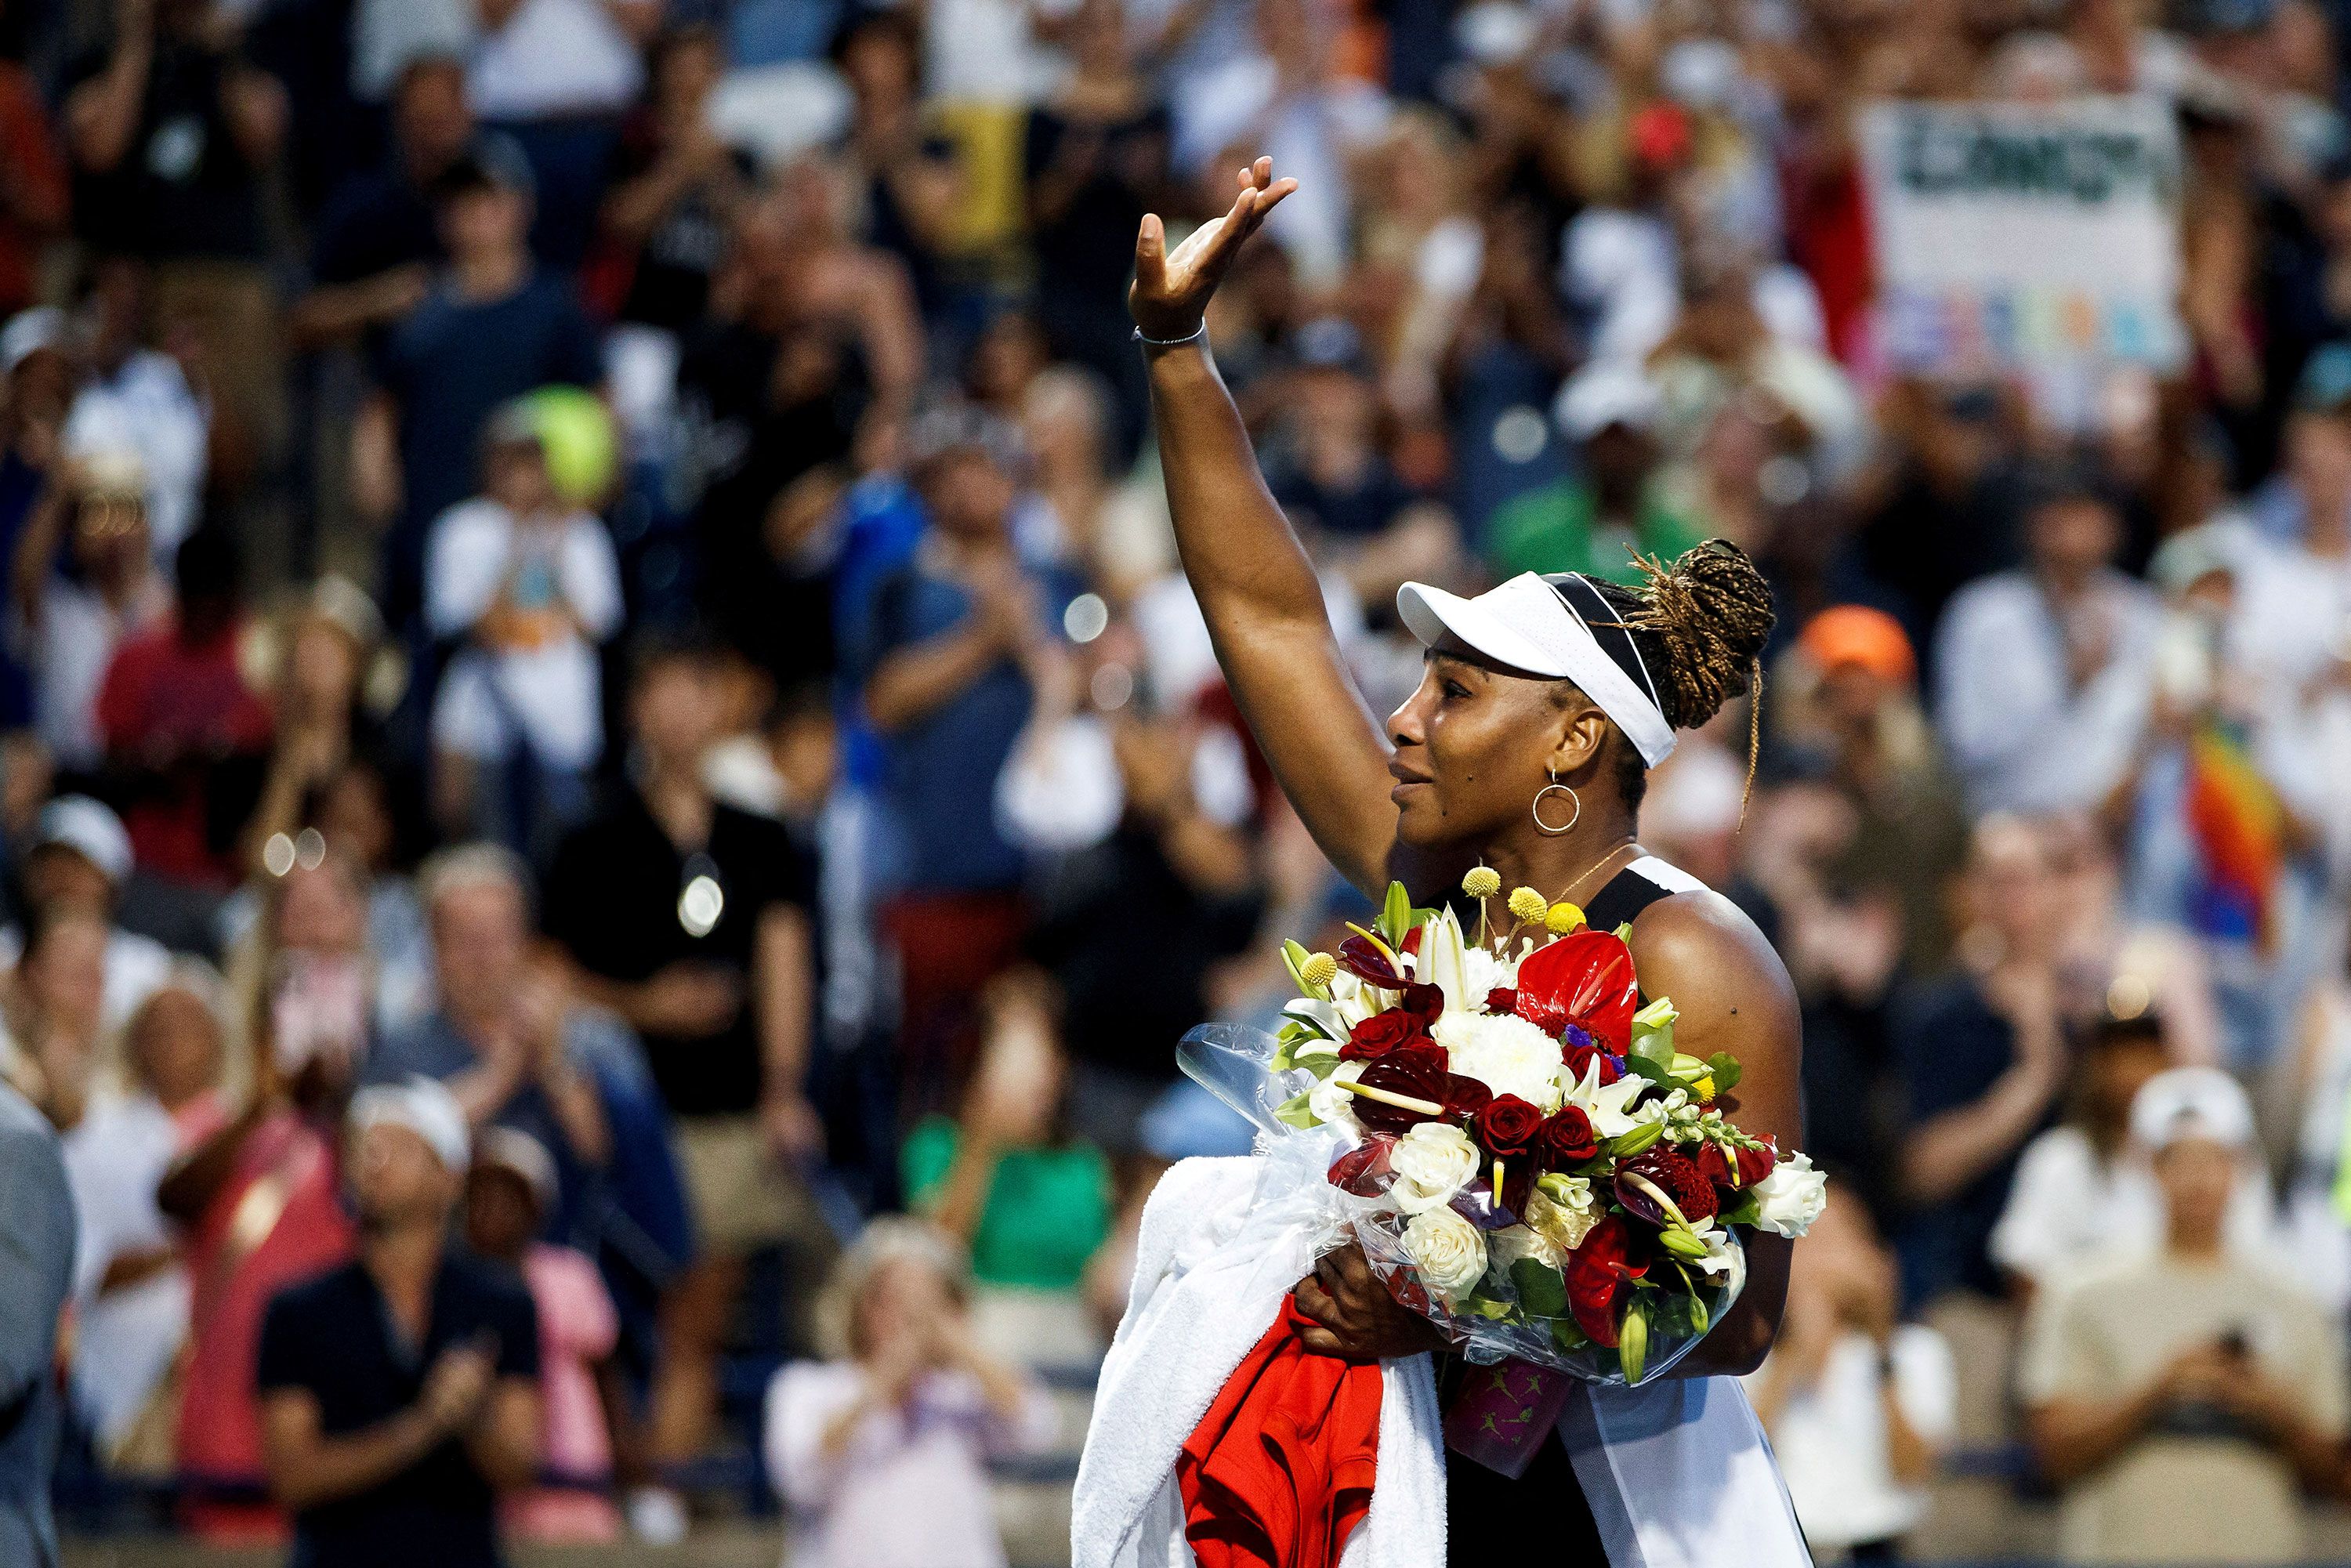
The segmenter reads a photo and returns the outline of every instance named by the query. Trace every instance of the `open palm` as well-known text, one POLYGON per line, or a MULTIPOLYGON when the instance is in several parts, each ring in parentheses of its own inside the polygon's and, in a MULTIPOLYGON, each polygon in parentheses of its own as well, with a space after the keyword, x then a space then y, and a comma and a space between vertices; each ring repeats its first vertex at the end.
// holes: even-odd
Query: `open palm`
POLYGON ((1144 217, 1136 246, 1134 279, 1130 289, 1130 311, 1144 334, 1151 339, 1174 340, 1187 337, 1199 328, 1207 304, 1243 244, 1278 204, 1299 187, 1294 177, 1274 181, 1270 157, 1259 157, 1251 166, 1238 171, 1236 200, 1229 211, 1196 230, 1170 254, 1166 249, 1164 223, 1155 213, 1144 217))

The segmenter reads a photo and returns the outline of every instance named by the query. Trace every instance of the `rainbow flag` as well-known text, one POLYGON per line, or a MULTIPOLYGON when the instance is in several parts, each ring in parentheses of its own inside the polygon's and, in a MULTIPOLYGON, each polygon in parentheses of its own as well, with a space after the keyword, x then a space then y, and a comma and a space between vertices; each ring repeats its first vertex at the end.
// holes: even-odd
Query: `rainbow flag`
POLYGON ((2197 845, 2205 876, 2197 925, 2210 935, 2250 938, 2265 945, 2269 937, 2272 904, 2284 861, 2285 812, 2275 791, 2256 768, 2238 734, 2220 726, 2208 723, 2190 738, 2185 806, 2190 832, 2197 845))

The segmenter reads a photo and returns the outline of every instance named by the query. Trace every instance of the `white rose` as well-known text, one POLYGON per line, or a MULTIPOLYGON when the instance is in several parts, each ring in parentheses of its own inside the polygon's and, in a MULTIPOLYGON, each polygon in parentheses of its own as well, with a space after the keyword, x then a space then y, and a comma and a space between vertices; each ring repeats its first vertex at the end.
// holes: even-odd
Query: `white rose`
POLYGON ((1450 1302, 1468 1294, 1483 1277, 1487 1265, 1486 1242, 1479 1229, 1448 1207, 1437 1207, 1417 1215, 1407 1223, 1400 1238, 1404 1249, 1428 1291, 1450 1302))
POLYGON ((1825 1207, 1825 1176, 1813 1168, 1808 1155, 1800 1152, 1782 1156, 1767 1177, 1753 1188, 1761 1207, 1757 1223, 1761 1228, 1792 1239, 1803 1236, 1825 1207))
POLYGON ((1389 1158, 1395 1180, 1388 1195, 1403 1213, 1417 1214, 1446 1206, 1477 1175, 1480 1162, 1479 1150, 1462 1129, 1447 1123, 1426 1122, 1414 1125, 1397 1140, 1389 1158))
POLYGON ((1447 1013, 1439 1019, 1432 1032, 1437 1042, 1447 1049, 1450 1071, 1480 1080, 1495 1095, 1512 1094, 1549 1113, 1560 1105, 1561 1091, 1556 1080, 1562 1061, 1560 1042, 1529 1021, 1510 1015, 1494 1016, 1472 1013, 1447 1013))
POLYGON ((1526 1224, 1505 1228, 1490 1233, 1488 1239, 1492 1272, 1506 1278, 1514 1263, 1522 1258, 1532 1258, 1548 1268, 1557 1270, 1562 1267, 1562 1251, 1551 1238, 1526 1224))

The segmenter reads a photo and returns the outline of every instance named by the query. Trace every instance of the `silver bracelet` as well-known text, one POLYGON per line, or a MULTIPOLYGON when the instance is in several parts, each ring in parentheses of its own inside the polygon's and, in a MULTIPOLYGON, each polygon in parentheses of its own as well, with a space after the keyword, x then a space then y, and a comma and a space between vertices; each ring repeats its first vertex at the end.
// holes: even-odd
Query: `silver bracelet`
POLYGON ((1133 340, 1146 347, 1163 349, 1179 347, 1203 340, 1207 332, 1205 321, 1192 333, 1181 338, 1171 340, 1157 340, 1145 335, 1138 324, 1134 329, 1133 340))

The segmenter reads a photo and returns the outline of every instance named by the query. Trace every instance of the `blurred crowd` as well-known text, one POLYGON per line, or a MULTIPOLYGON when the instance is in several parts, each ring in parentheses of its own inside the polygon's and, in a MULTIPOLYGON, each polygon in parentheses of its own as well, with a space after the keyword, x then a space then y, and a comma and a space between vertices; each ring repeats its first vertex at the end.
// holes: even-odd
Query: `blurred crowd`
POLYGON ((1201 222, 1258 152, 1301 181, 1216 299, 1207 331, 1374 712, 1421 678, 1393 592, 1408 577, 1468 589, 1528 570, 1633 577, 1633 556, 1730 538, 1771 576, 1780 609, 1754 750, 1735 710, 1650 779, 1642 839, 1746 907, 1783 953, 1804 1003, 1808 1148, 1840 1178, 1829 1217, 1799 1251, 1781 1346, 1751 1385, 1823 1557, 1933 1550, 1932 1484, 1956 1458, 2058 1503, 2067 1559, 2277 1562, 2306 1555, 2311 1501, 2351 1494, 2344 1350, 2351 1260, 2351 5, 2306 0, 0 0, 1 1076, 59 1135, 78 1234, 57 1345, 69 1522, 303 1542, 320 1565, 426 1541, 455 1568, 511 1537, 676 1540, 703 1518, 785 1505, 799 1563, 998 1563, 1008 1478, 1067 1467, 1150 1184, 1170 1160, 1248 1150, 1248 1126, 1176 1076, 1172 1047, 1198 1020, 1269 1019, 1287 992, 1275 945, 1362 915, 1280 799, 1235 713, 1175 555, 1123 293, 1141 215, 1201 222), (2177 357, 1917 365, 1887 350, 1859 117, 1878 100, 2061 106, 2105 94, 2153 101, 2176 131, 2177 357))

